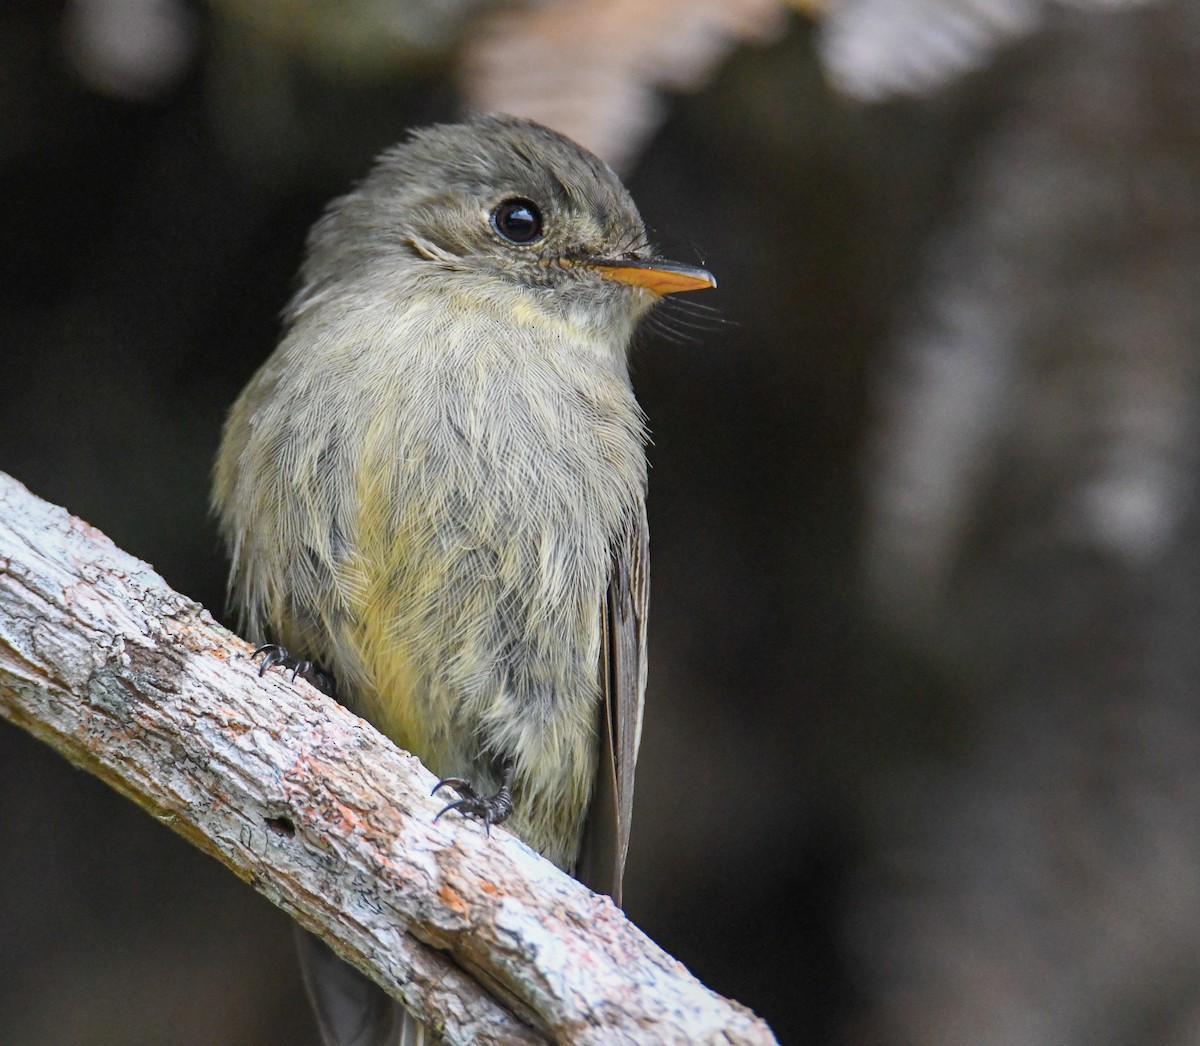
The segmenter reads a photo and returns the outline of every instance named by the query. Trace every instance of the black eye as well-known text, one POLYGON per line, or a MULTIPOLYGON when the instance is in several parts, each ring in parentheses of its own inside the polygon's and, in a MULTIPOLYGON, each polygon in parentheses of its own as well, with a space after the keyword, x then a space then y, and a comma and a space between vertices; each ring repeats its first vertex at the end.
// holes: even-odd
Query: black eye
POLYGON ((501 236, 513 243, 526 244, 537 240, 542 235, 542 215, 536 204, 526 198, 511 198, 500 203, 492 213, 491 218, 492 225, 501 236))

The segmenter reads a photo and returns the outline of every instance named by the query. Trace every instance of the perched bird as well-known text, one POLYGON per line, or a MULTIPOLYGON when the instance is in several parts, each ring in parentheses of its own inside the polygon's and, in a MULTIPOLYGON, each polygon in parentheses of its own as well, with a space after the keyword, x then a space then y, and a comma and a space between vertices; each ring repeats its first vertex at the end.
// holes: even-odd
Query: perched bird
MULTIPOLYGON (((716 286, 709 272, 655 258, 631 196, 608 166, 564 137, 531 122, 490 116, 424 129, 384 154, 356 190, 334 202, 310 234, 300 289, 285 312, 285 336, 231 410, 216 465, 213 503, 232 561, 230 599, 248 636, 268 646, 265 661, 301 671, 418 757, 461 796, 446 808, 509 827, 530 846, 620 904, 644 695, 648 567, 644 417, 630 387, 626 353, 638 319, 665 294, 716 286)), ((326 1043, 377 1043, 392 1012, 358 975, 309 938, 306 978, 326 1043)), ((401 1012, 403 1032, 417 1042, 416 1022, 401 1012)))

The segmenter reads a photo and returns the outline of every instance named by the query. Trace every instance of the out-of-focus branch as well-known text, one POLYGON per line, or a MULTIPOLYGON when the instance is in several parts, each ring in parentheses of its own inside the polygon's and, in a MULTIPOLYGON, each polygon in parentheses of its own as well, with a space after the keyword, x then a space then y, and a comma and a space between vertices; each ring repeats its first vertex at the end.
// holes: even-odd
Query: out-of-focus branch
POLYGON ((473 23, 461 54, 459 80, 468 108, 504 112, 537 120, 583 144, 619 171, 628 171, 664 117, 667 107, 661 92, 693 93, 710 80, 728 55, 743 44, 766 44, 781 37, 787 25, 788 2, 781 0, 572 0, 568 2, 510 4, 473 23))
POLYGON ((1001 48, 1041 31, 1063 9, 1094 9, 1096 14, 1124 7, 1136 7, 1154 0, 920 0, 826 0, 819 48, 830 82, 841 91, 864 102, 881 102, 899 97, 932 97, 969 72, 985 67, 1001 48))
POLYGON ((399 751, 370 726, 308 685, 272 672, 260 680, 252 669, 247 645, 216 624, 202 607, 172 591, 150 567, 116 548, 103 534, 0 474, 0 715, 48 743, 73 763, 104 780, 233 870, 454 1042, 463 1043, 775 1042, 767 1026, 747 1010, 709 991, 630 923, 609 900, 592 894, 500 829, 487 837, 477 824, 452 817, 432 822, 442 802, 429 796, 434 779, 414 757, 399 751))

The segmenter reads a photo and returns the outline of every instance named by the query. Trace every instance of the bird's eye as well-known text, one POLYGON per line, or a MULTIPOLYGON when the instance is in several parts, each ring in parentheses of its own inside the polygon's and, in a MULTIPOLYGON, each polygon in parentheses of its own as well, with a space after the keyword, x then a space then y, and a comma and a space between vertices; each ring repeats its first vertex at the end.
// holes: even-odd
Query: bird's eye
POLYGON ((531 200, 523 198, 511 198, 500 203, 491 214, 491 222, 497 233, 505 239, 515 244, 527 244, 541 238, 543 221, 540 209, 531 200))

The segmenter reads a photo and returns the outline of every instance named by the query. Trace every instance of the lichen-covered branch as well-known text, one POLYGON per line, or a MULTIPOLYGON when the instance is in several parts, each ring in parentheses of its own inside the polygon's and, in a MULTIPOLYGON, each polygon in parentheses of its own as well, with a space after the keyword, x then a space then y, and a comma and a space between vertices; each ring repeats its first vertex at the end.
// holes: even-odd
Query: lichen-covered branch
POLYGON ((609 900, 592 894, 500 829, 486 836, 477 824, 450 817, 432 821, 443 800, 431 799, 432 775, 364 722, 302 681, 274 672, 259 680, 248 658, 249 646, 215 623, 202 607, 172 591, 150 567, 116 548, 103 534, 0 473, 0 714, 105 781, 231 868, 455 1043, 774 1043, 768 1027, 746 1009, 713 993, 633 926, 609 900))

